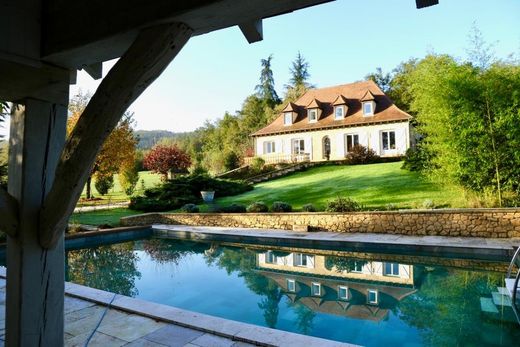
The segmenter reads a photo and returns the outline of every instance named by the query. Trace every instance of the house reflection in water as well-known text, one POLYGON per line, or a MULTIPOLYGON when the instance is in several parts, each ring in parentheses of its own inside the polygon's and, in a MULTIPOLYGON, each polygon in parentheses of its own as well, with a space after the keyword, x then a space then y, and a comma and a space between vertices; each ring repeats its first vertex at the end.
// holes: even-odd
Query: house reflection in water
POLYGON ((264 253, 257 254, 257 268, 260 273, 276 282, 280 287, 285 295, 294 303, 298 302, 317 312, 360 319, 376 321, 384 320, 388 316, 389 311, 397 307, 398 303, 406 297, 416 292, 416 286, 414 282, 414 267, 410 265, 388 262, 360 260, 344 257, 317 255, 297 253, 284 253, 277 251, 268 251, 264 253))

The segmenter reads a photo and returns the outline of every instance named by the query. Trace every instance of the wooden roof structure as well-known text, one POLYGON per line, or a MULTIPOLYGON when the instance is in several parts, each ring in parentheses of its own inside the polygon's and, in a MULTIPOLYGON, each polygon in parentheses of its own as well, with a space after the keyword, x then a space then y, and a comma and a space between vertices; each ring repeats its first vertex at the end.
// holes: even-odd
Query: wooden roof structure
MULTIPOLYGON (((0 100, 12 101, 9 153, 8 191, 0 187, 0 229, 8 235, 7 260, 6 346, 63 346, 64 256, 64 231, 85 183, 98 151, 127 108, 163 71, 192 36, 237 25, 250 43, 262 40, 262 19, 324 3, 331 0, 125 0, 97 0, 81 1, 59 0, 0 0, 0 100), (102 78, 102 62, 116 58, 120 58, 103 80, 84 111, 74 130, 65 142, 69 84, 74 83, 77 69, 83 69, 96 79, 102 78)), ((417 8, 433 4, 438 0, 416 0, 417 8)))

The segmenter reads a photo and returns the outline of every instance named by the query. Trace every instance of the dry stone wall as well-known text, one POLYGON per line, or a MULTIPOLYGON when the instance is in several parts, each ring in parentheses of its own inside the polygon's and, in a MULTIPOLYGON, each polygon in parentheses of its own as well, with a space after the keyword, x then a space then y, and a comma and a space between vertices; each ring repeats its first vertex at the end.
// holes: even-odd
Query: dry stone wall
POLYGON ((195 214, 175 213, 152 213, 122 218, 120 223, 125 226, 159 224, 178 224, 194 226, 212 226, 296 230, 309 229, 309 231, 330 231, 334 232, 379 233, 414 235, 481 237, 503 238, 520 237, 520 209, 458 209, 360 212, 346 213, 245 213, 241 214, 219 213, 199 213, 195 214))

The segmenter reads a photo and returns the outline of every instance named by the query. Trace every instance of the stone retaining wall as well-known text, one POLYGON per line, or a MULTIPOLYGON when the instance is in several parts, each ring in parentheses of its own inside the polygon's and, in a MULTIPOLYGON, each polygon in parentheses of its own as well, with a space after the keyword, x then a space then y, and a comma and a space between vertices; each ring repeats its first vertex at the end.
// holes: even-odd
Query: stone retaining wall
POLYGON ((387 211, 340 213, 246 213, 242 214, 220 213, 151 213, 121 218, 122 226, 160 224, 177 224, 197 226, 243 227, 254 228, 296 230, 307 227, 312 231, 386 233, 390 234, 452 236, 505 238, 520 237, 520 208, 512 209, 453 209, 431 210, 387 211))

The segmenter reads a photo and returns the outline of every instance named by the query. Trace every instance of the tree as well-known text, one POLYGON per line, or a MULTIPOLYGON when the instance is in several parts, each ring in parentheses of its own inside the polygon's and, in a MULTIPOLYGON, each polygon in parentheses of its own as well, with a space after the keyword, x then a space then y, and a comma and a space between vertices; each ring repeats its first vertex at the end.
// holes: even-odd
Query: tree
POLYGON ((136 186, 139 180, 139 167, 141 163, 142 165, 142 160, 138 162, 137 157, 134 162, 128 162, 124 164, 121 168, 119 172, 119 181, 122 188, 126 195, 130 196, 134 194, 136 186))
POLYGON ((309 68, 309 64, 301 54, 299 51, 296 58, 292 63, 290 69, 291 77, 289 81, 290 82, 286 87, 286 93, 284 103, 291 102, 295 101, 309 89, 314 88, 314 86, 308 82, 310 77, 309 68))
MULTIPOLYGON (((120 170, 120 168, 134 163, 136 154, 137 139, 133 130, 133 113, 126 112, 116 127, 109 135, 97 157, 87 180, 86 189, 87 200, 93 198, 91 187, 93 177, 97 180, 107 180, 107 176, 112 176, 120 170)), ((81 93, 81 90, 77 95, 73 97, 69 104, 69 110, 71 114, 67 123, 67 134, 71 133, 90 99, 90 95, 81 93)))
POLYGON ((376 72, 372 73, 369 74, 365 76, 365 79, 374 81, 381 89, 384 93, 388 93, 391 88, 391 85, 392 77, 390 73, 383 73, 381 67, 377 67, 376 72))
POLYGON ((271 55, 266 59, 261 59, 262 68, 260 76, 260 83, 256 87, 257 96, 268 106, 271 108, 273 108, 281 102, 281 101, 277 94, 274 86, 275 84, 273 74, 271 67, 272 55, 271 55))
POLYGON ((520 92, 520 64, 512 62, 495 62, 487 68, 458 62, 450 56, 442 55, 430 55, 418 63, 416 69, 412 74, 412 92, 414 96, 411 107, 417 113, 418 129, 426 137, 422 144, 432 155, 429 176, 456 183, 480 194, 492 194, 496 200, 487 203, 501 206, 505 203, 516 205, 520 194, 520 155, 517 150, 520 146, 520 92), (504 194, 510 197, 504 201, 504 194))
POLYGON ((144 157, 144 164, 145 168, 162 175, 165 181, 168 177, 169 174, 171 179, 175 173, 185 173, 191 164, 191 160, 187 153, 177 147, 176 145, 168 146, 157 145, 144 157))

